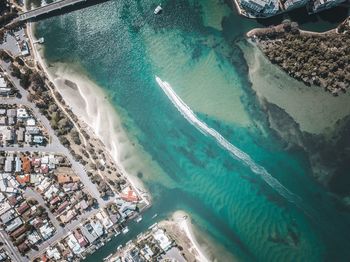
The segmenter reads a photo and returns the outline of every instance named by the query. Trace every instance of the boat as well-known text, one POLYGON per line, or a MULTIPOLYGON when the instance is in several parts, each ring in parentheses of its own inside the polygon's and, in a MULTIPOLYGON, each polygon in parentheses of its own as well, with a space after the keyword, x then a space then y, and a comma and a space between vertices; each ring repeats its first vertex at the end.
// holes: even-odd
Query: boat
POLYGON ((142 221, 142 216, 140 215, 134 220, 138 223, 142 221))
POLYGON ((129 231, 128 227, 126 226, 127 227, 123 228, 122 232, 123 234, 127 234, 129 231))
POLYGON ((153 219, 157 217, 159 215, 157 213, 153 215, 152 218, 153 219))
POLYGON ((154 13, 155 15, 159 14, 162 10, 162 9, 161 5, 159 5, 155 8, 154 13))

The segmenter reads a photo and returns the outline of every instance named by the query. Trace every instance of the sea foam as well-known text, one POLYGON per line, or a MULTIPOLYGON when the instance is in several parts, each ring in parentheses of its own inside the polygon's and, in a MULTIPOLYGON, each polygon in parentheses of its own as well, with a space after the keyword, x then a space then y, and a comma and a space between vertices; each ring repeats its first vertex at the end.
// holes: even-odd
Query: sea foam
POLYGON ((162 80, 156 75, 156 80, 159 85, 167 96, 176 107, 180 113, 184 116, 186 120, 194 126, 202 133, 207 136, 214 138, 220 146, 229 151, 234 158, 240 161, 250 168, 253 172, 261 177, 264 181, 281 195, 291 202, 296 203, 300 201, 299 197, 292 193, 286 188, 275 178, 267 172, 265 168, 257 164, 249 155, 233 145, 227 140, 217 131, 209 126, 204 122, 200 120, 197 116, 191 109, 175 92, 172 88, 170 84, 162 80))

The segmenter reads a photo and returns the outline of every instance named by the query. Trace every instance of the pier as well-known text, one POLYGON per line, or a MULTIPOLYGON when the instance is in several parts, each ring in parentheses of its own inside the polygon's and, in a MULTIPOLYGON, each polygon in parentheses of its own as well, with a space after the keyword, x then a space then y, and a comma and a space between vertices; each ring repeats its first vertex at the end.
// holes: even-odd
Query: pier
POLYGON ((67 7, 86 2, 90 4, 102 2, 104 1, 84 0, 60 0, 55 2, 30 10, 19 15, 19 21, 25 21, 36 18, 42 15, 47 15, 52 12, 60 10, 67 7))

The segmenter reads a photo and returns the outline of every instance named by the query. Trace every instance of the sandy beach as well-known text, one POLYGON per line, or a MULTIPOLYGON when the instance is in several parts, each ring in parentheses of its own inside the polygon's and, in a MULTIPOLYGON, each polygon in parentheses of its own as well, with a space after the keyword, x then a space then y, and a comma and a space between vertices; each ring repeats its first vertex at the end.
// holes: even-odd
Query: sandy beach
MULTIPOLYGON (((124 143, 127 139, 126 135, 122 128, 120 121, 115 111, 107 100, 105 95, 99 87, 90 80, 66 66, 53 68, 56 70, 50 70, 43 57, 43 46, 36 44, 32 45, 34 58, 43 70, 50 81, 54 84, 55 88, 61 95, 68 106, 81 122, 79 125, 83 126, 85 131, 92 137, 101 141, 112 159, 121 173, 128 179, 131 184, 148 203, 151 197, 141 180, 134 176, 127 173, 120 161, 128 157, 128 155, 122 155, 124 143)), ((31 22, 28 26, 28 35, 32 42, 36 40, 34 33, 34 26, 31 22)))
POLYGON ((191 221, 189 215, 183 211, 177 211, 172 215, 171 220, 163 221, 159 223, 160 226, 165 228, 170 235, 176 240, 176 242, 183 246, 185 254, 189 261, 193 261, 194 260, 202 262, 206 262, 210 261, 204 249, 197 241, 194 236, 191 221))

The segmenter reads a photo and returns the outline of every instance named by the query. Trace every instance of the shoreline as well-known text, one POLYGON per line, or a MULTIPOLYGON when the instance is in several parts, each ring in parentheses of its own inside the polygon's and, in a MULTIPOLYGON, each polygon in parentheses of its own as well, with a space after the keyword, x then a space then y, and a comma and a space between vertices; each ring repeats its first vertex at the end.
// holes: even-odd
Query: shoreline
POLYGON ((322 32, 313 32, 300 29, 298 23, 287 20, 278 25, 267 28, 255 28, 246 33, 246 38, 252 42, 259 48, 270 63, 276 65, 293 78, 303 83, 305 87, 309 87, 313 85, 323 89, 334 96, 339 96, 340 93, 345 93, 349 87, 349 66, 341 58, 345 59, 343 53, 347 53, 347 47, 341 45, 349 39, 349 22, 350 17, 348 17, 335 28, 322 32), (307 43, 302 46, 302 42, 307 43))
MULTIPOLYGON (((56 91, 62 96, 68 107, 74 114, 80 122, 78 125, 83 128, 88 133, 90 137, 94 138, 100 142, 106 150, 107 154, 111 159, 114 163, 118 171, 120 171, 123 175, 129 182, 139 195, 147 204, 147 206, 151 206, 152 198, 142 181, 135 176, 128 174, 118 158, 119 157, 118 142, 111 143, 112 148, 108 147, 105 142, 103 138, 99 133, 100 126, 98 126, 96 119, 101 112, 97 112, 97 113, 92 119, 88 119, 89 116, 85 114, 81 115, 77 113, 77 107, 67 102, 66 96, 62 94, 61 89, 58 85, 54 75, 49 71, 47 64, 45 60, 42 55, 42 50, 39 49, 33 44, 36 39, 34 34, 35 30, 35 24, 31 23, 27 23, 27 31, 35 62, 40 66, 40 68, 44 73, 48 79, 53 85, 56 91), (90 123, 97 123, 97 124, 93 125, 90 123)), ((104 99, 105 96, 102 94, 103 90, 89 90, 90 92, 92 91, 95 98, 96 93, 99 92, 97 96, 100 100, 104 100, 104 102, 107 106, 107 110, 111 111, 116 117, 116 112, 109 103, 109 102, 104 99)), ((77 87, 80 96, 85 102, 87 106, 94 101, 88 100, 79 87, 79 85, 73 82, 77 87)), ((94 103, 95 107, 98 103, 94 103)), ((64 79, 70 81, 69 79, 64 79)))
POLYGON ((197 259, 202 262, 206 262, 210 261, 208 258, 208 256, 195 238, 195 236, 191 222, 190 216, 185 212, 183 211, 175 211, 177 212, 173 213, 172 219, 179 229, 183 231, 185 235, 189 240, 192 246, 192 247, 197 253, 196 259, 197 259))

